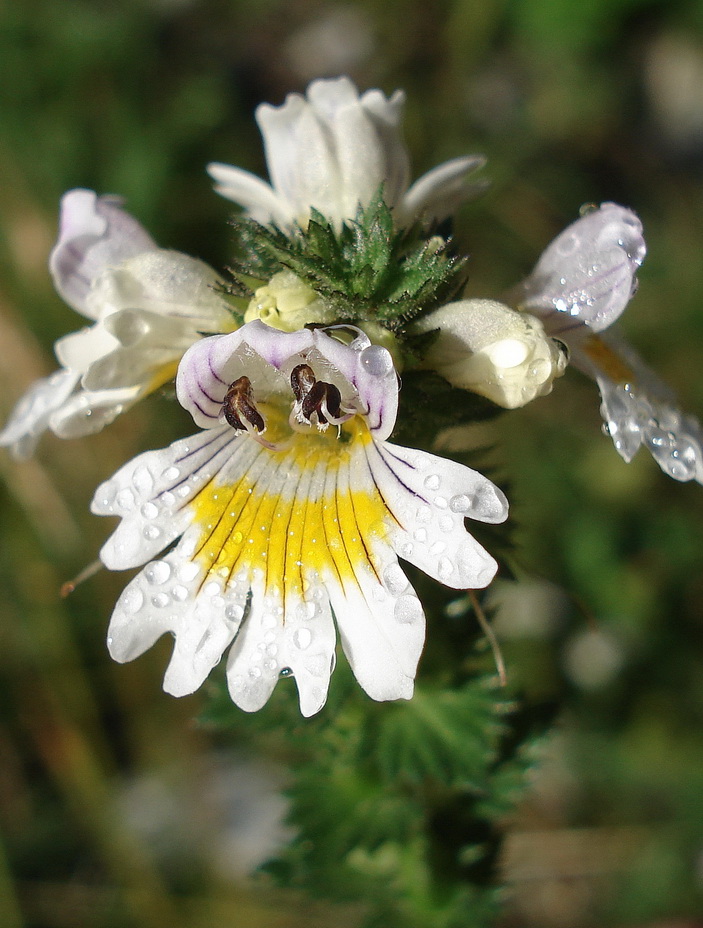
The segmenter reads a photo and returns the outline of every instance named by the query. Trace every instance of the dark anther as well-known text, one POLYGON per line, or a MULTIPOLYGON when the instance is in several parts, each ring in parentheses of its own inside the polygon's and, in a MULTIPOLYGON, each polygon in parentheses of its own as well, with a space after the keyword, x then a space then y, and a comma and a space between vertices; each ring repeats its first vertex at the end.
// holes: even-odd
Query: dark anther
POLYGON ((300 364, 293 369, 290 376, 291 386, 296 400, 299 404, 310 391, 316 382, 315 376, 312 368, 305 364, 300 364))
POLYGON ((303 398, 301 408, 302 414, 309 422, 313 413, 317 413, 318 423, 325 425, 329 423, 322 410, 322 405, 325 404, 327 413, 333 418, 339 418, 341 411, 341 395, 339 389, 333 384, 321 381, 317 381, 303 398))
POLYGON ((237 430, 248 430, 242 419, 259 432, 265 431, 265 422, 253 403, 251 382, 248 377, 242 376, 233 382, 228 389, 223 404, 223 413, 228 424, 237 430))

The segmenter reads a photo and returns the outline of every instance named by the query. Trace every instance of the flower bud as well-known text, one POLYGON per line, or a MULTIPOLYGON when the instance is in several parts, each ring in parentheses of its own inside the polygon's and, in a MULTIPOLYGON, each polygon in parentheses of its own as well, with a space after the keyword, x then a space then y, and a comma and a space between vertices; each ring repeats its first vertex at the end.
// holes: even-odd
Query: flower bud
POLYGON ((439 331, 423 359, 423 367, 434 369, 454 386, 475 392, 506 408, 519 408, 535 398, 550 392, 553 380, 563 374, 567 363, 566 350, 560 342, 546 336, 541 322, 533 316, 512 309, 493 300, 474 299, 447 304, 422 319, 414 328, 419 332, 439 331))
POLYGON ((334 315, 331 309, 322 302, 315 291, 288 269, 274 275, 267 284, 257 289, 245 313, 244 322, 250 322, 260 318, 265 324, 282 331, 293 332, 302 329, 306 324, 313 323, 327 324, 334 321, 334 315))

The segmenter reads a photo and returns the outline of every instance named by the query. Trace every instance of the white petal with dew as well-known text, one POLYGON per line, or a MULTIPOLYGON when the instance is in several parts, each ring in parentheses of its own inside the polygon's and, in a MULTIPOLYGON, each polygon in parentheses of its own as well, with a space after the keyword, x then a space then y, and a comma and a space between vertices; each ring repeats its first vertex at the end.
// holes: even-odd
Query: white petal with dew
POLYGON ((336 638, 330 607, 322 589, 309 585, 305 599, 288 600, 284 609, 280 597, 265 594, 261 577, 252 579, 251 602, 244 625, 229 655, 227 671, 228 686, 233 700, 244 711, 256 711, 264 705, 281 675, 293 675, 298 689, 301 712, 306 717, 317 713, 325 703, 333 664, 336 638))
POLYGON ((80 374, 73 371, 59 370, 47 377, 35 382, 16 404, 5 426, 0 432, 0 446, 11 447, 14 455, 19 458, 27 458, 32 454, 40 437, 50 426, 51 416, 66 403, 78 384, 80 374))
POLYGON ((113 477, 97 488, 90 509, 97 515, 119 515, 122 520, 101 551, 101 559, 109 569, 125 569, 143 564, 181 535, 192 522, 192 514, 188 508, 189 504, 208 482, 241 453, 254 457, 262 449, 253 443, 238 445, 236 433, 226 426, 216 431, 203 432, 176 442, 167 448, 142 454, 117 471, 113 477))
POLYGON ((379 443, 367 453, 372 476, 394 519, 389 537, 398 554, 447 586, 458 589, 486 587, 497 571, 497 563, 465 529, 464 521, 466 517, 497 524, 507 519, 508 505, 502 492, 479 473, 457 463, 439 458, 426 452, 404 448, 387 443, 379 443))

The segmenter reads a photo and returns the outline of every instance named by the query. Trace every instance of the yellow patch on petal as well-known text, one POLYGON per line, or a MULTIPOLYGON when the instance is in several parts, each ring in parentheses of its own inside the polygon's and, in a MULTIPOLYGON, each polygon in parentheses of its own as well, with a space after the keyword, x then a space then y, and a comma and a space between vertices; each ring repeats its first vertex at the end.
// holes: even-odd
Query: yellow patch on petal
POLYGON ((583 341, 583 350, 596 367, 616 383, 623 383, 632 382, 635 378, 634 373, 620 357, 601 339, 596 335, 591 335, 583 341))
MULTIPOLYGON (((385 537, 389 512, 379 492, 366 476, 365 445, 372 440, 366 426, 356 418, 343 425, 339 438, 335 426, 320 434, 313 427, 304 433, 294 432, 281 451, 262 447, 253 478, 246 473, 233 485, 211 483, 194 499, 195 522, 204 528, 194 556, 207 565, 209 575, 228 581, 244 575, 248 578, 258 574, 263 578, 265 591, 281 602, 303 600, 315 573, 326 577, 330 572, 344 586, 357 583, 357 572, 365 570, 378 574, 374 549, 378 540, 385 537), (260 467, 262 454, 266 462, 260 467)), ((274 417, 267 416, 266 439, 278 441, 280 429, 269 425, 274 417)))

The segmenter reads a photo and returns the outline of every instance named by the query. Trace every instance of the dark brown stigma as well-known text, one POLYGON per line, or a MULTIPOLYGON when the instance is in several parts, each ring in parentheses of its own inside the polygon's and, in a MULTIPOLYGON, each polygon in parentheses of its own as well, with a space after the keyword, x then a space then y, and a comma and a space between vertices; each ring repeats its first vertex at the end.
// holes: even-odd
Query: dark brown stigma
POLYGON ((228 424, 238 431, 251 431, 252 426, 257 432, 263 432, 265 428, 265 421, 254 405, 251 382, 247 376, 241 376, 229 386, 223 402, 223 413, 228 424))

